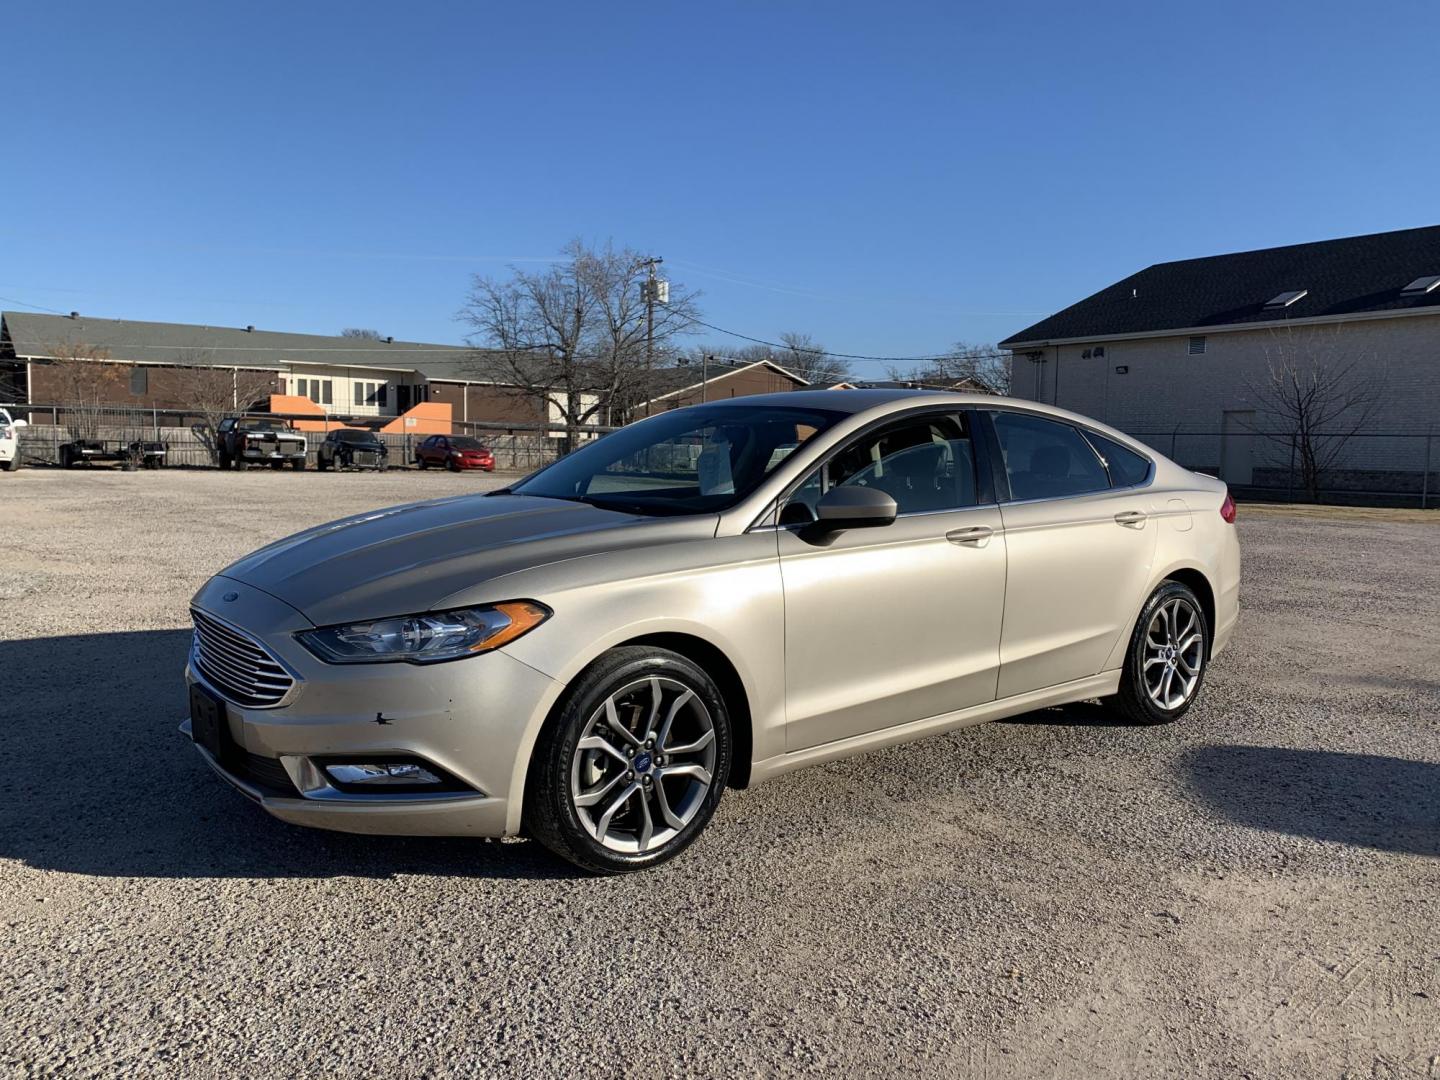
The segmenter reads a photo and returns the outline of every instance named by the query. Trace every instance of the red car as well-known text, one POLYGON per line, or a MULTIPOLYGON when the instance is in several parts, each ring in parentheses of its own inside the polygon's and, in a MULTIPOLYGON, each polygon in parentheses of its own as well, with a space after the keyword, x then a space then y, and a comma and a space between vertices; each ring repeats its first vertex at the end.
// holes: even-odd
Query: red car
POLYGON ((467 469, 479 469, 489 472, 494 472, 495 462, 492 451, 474 438, 463 436, 432 435, 424 440, 416 450, 416 462, 422 470, 432 465, 449 468, 452 472, 467 469))

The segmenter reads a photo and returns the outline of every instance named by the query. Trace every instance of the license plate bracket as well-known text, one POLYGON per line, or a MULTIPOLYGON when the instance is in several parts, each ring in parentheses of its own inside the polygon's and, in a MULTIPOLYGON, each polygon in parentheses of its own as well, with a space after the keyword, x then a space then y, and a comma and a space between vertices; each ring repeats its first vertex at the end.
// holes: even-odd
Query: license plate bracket
POLYGON ((219 762, 225 758, 229 742, 225 704, 196 684, 192 683, 189 691, 192 740, 206 750, 219 762))

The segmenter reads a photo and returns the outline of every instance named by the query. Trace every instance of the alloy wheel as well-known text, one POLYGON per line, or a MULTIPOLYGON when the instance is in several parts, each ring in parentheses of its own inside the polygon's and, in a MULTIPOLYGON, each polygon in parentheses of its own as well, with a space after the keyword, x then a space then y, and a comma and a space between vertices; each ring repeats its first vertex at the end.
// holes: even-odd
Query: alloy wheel
POLYGON ((1193 605, 1183 597, 1172 597, 1159 605, 1155 610, 1145 634, 1142 679, 1147 696, 1159 708, 1170 712, 1184 705, 1196 691, 1204 661, 1204 637, 1201 620, 1193 605))
POLYGON ((571 765, 570 794, 577 817, 591 838, 606 848, 620 853, 654 852, 678 835, 700 810, 713 782, 717 749, 714 722, 702 698, 683 682, 663 676, 649 676, 630 682, 611 693, 589 717, 577 743, 571 765))

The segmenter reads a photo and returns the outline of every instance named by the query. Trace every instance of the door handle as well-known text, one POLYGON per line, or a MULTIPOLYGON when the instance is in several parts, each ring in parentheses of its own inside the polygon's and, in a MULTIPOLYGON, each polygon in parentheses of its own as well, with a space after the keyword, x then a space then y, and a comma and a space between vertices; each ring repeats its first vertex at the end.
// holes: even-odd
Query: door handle
POLYGON ((1123 526, 1138 525, 1143 524, 1147 518, 1147 514, 1140 511, 1130 510, 1121 512, 1114 514, 1114 520, 1119 524, 1123 526))
POLYGON ((986 526, 977 526, 953 530, 946 533, 946 539, 950 542, 956 544, 972 544, 981 545, 993 535, 994 530, 986 526))

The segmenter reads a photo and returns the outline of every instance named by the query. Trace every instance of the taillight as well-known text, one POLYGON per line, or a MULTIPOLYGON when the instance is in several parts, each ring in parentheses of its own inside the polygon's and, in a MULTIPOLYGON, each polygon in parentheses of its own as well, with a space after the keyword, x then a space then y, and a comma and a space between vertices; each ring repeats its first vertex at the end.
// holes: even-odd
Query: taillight
POLYGON ((1237 511, 1236 505, 1228 490, 1220 508, 1220 513, 1223 520, 1227 523, 1233 524, 1236 519, 1237 511))

